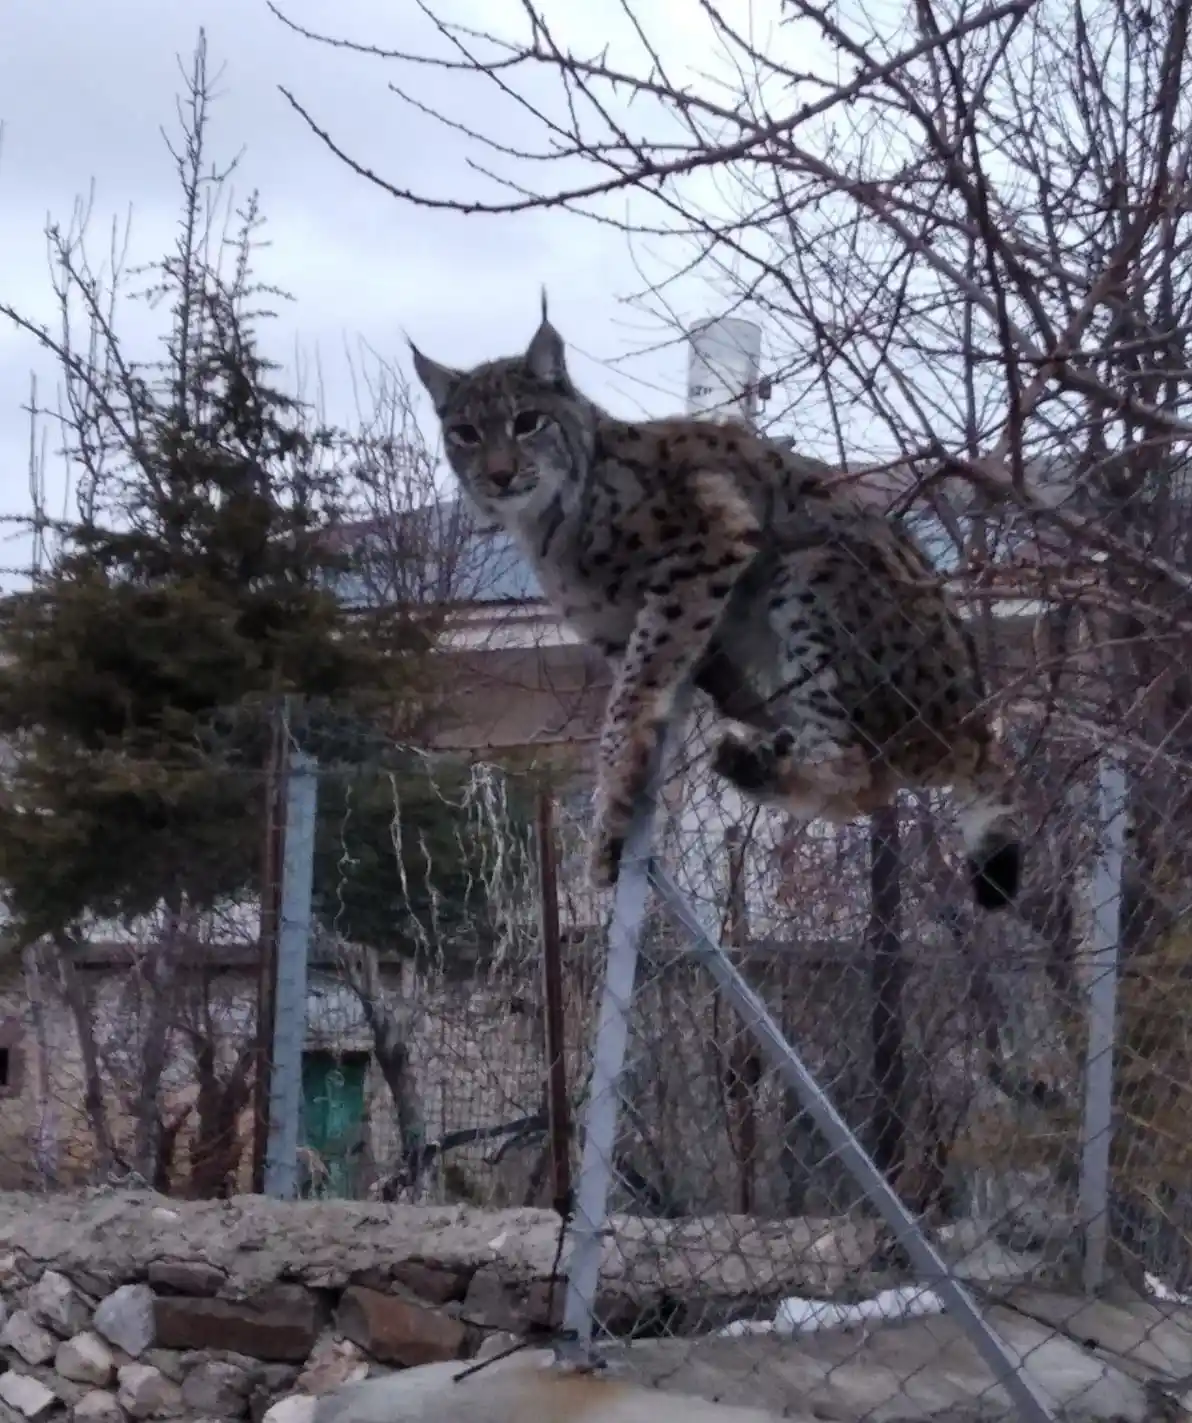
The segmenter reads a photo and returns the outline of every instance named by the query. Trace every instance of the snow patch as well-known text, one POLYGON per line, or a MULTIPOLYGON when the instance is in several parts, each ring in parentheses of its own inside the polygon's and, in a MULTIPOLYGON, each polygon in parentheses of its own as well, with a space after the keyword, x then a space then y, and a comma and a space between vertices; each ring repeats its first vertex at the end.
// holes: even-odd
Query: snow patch
POLYGON ((1192 1306, 1192 1295, 1178 1292, 1153 1273, 1147 1272, 1144 1277, 1146 1290, 1156 1300, 1166 1303, 1174 1303, 1186 1306, 1192 1306))
POLYGON ((944 1305, 934 1290, 918 1286, 904 1286, 880 1291, 876 1296, 853 1303, 841 1303, 793 1296, 780 1301, 773 1320, 738 1320, 717 1331, 722 1338, 772 1333, 783 1336, 809 1333, 824 1329, 857 1327, 872 1321, 896 1321, 943 1313, 944 1305))

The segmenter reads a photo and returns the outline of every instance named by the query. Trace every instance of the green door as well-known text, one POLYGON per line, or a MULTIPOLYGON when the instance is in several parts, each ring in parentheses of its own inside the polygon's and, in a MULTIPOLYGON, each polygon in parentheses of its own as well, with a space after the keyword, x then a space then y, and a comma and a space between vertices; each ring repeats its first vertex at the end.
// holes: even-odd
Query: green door
POLYGON ((362 1162, 365 1135, 365 1080, 369 1058, 363 1055, 339 1056, 325 1052, 304 1053, 302 1141, 315 1155, 302 1173, 304 1179, 302 1194, 306 1196, 353 1198, 359 1194, 356 1186, 362 1162))

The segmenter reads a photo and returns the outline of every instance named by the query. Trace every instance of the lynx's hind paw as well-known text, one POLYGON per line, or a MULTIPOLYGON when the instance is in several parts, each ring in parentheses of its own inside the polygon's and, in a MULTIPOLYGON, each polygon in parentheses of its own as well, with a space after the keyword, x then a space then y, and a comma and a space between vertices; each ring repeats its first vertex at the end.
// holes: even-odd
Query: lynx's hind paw
POLYGON ((785 730, 780 730, 775 736, 746 736, 730 731, 721 738, 712 755, 711 765, 713 772, 727 780, 746 795, 778 794, 782 790, 782 775, 788 768, 788 760, 794 738, 785 730))

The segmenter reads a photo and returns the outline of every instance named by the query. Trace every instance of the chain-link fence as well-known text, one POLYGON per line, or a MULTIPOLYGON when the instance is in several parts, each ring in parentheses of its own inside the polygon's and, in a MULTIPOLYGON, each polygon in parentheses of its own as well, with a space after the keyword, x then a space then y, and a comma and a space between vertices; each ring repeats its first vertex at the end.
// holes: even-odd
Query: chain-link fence
MULTIPOLYGON (((494 1207, 552 1198, 546 1119, 538 836, 544 801, 542 777, 415 751, 382 737, 373 721, 351 712, 271 718, 241 709, 210 761, 231 797, 226 836, 210 859, 239 855, 241 885, 209 906, 148 913, 132 922, 86 916, 76 935, 47 937, 9 963, 0 1020, 0 1170, 4 1187, 52 1190, 101 1182, 149 1185, 171 1194, 200 1197, 271 1188, 269 1157, 280 1111, 297 1134, 294 1193, 304 1197, 461 1202, 494 1207), (246 720, 255 722, 249 755, 238 745, 246 720), (295 952, 304 966, 295 999, 295 952)), ((565 1020, 578 1033, 577 997, 593 991, 569 971, 565 1020)), ((588 942, 574 927, 563 897, 563 937, 588 942)))
MULTIPOLYGON (((40 943, 10 977, 2 1047, 5 1185, 51 1189, 104 1179, 200 1197, 258 1188, 296 1197, 499 1208, 578 1205, 570 1264, 583 1244, 584 1209, 599 1201, 595 1291, 570 1298, 598 1344, 632 1341, 633 1367, 658 1382, 779 1405, 796 1388, 825 1401, 864 1387, 877 1357, 886 1380, 867 1417, 944 1388, 952 1407, 996 1405, 992 1371, 971 1356, 939 1287, 856 1171, 856 1147, 875 1165, 942 1263, 1060 1404, 1098 1411, 1096 1384, 1114 1374, 1096 1350, 1130 1356, 1136 1377, 1180 1373, 1190 1340, 1183 1300, 1192 1287, 1186 1147, 1186 933, 1177 767, 1136 743, 1089 735, 1079 716, 1037 717, 1026 704, 1008 722, 1026 809, 1029 873, 1016 911, 992 916, 975 909, 945 799, 904 793, 897 806, 851 826, 801 825, 734 800, 706 774, 702 713, 664 785, 657 857, 672 890, 649 900, 624 1011, 624 1064, 599 1039, 613 901, 585 887, 590 785, 582 757, 488 761, 406 747, 356 710, 292 708, 278 719, 262 769, 235 763, 246 803, 258 804, 260 876, 215 911, 146 918, 135 933, 100 923, 85 941, 40 943), (830 1132, 692 936, 691 916, 716 943, 842 1119, 853 1144, 830 1132), (615 1082, 615 1128, 605 1160, 592 1158, 593 1084, 615 1082), (1121 1318, 1089 1315, 1088 1290, 1113 1300, 1121 1318), (1075 1353, 1050 1374, 1059 1340, 1075 1353)), ((562 1324, 563 1281, 550 1306, 562 1324)))

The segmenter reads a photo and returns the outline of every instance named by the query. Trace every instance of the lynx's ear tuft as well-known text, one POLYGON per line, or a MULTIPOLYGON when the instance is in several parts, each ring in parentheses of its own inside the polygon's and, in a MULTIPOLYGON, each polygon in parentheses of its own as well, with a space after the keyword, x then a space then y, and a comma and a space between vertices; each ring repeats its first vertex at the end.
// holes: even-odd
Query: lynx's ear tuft
POLYGON ((531 373, 545 384, 565 385, 568 381, 565 359, 565 349, 563 339, 545 316, 545 291, 543 297, 543 318, 525 353, 524 360, 531 373))
POLYGON ((427 357, 415 346, 414 342, 406 337, 412 353, 414 368, 418 378, 430 395, 437 412, 441 412, 446 405, 460 378, 460 372, 439 364, 427 357))

